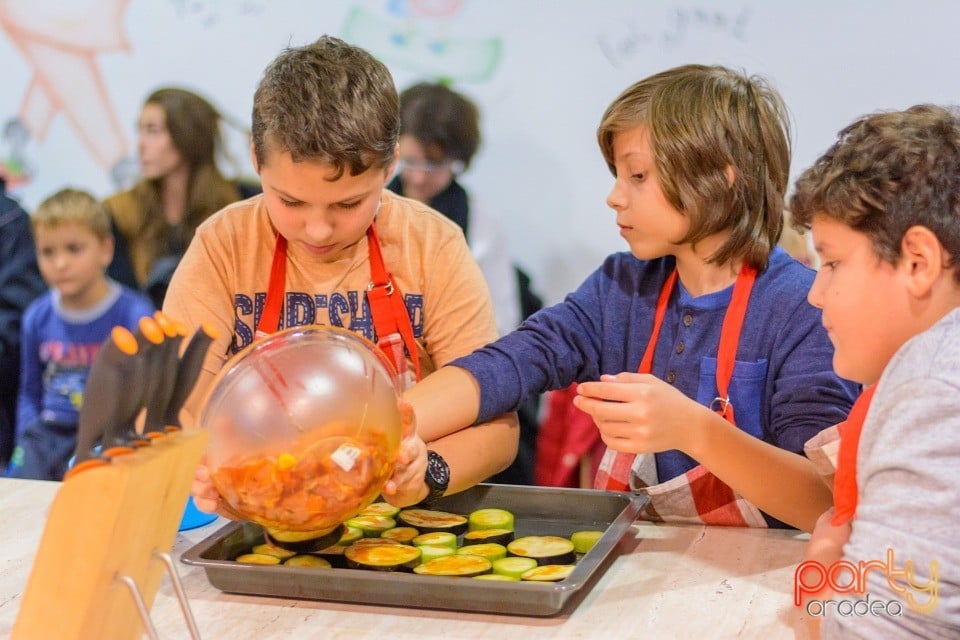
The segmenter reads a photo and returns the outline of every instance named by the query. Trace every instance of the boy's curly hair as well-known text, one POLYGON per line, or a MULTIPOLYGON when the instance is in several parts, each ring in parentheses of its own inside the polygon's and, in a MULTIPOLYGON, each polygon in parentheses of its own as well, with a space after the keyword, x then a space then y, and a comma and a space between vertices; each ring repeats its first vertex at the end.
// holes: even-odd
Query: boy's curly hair
POLYGON ((349 168, 351 175, 359 175, 371 167, 386 168, 392 163, 399 134, 399 99, 391 74, 385 66, 365 50, 330 36, 324 36, 313 43, 302 47, 285 49, 266 69, 255 94, 252 117, 252 133, 254 152, 259 165, 266 164, 270 153, 287 152, 295 162, 306 160, 327 162, 337 169, 336 180, 349 168))
POLYGON ((720 66, 684 65, 647 77, 623 91, 605 111, 596 135, 606 162, 614 176, 613 135, 642 125, 647 128, 661 188, 669 203, 689 218, 689 231, 680 242, 693 244, 717 232, 729 230, 731 235, 708 260, 721 265, 739 257, 758 270, 764 268, 782 232, 784 202, 789 175, 790 133, 788 112, 778 92, 760 76, 751 76, 720 66), (728 167, 734 171, 732 186, 729 181, 728 167))
MULTIPOLYGON (((920 225, 932 230, 950 257, 950 266, 954 267, 960 252, 960 114, 954 109, 931 105, 916 105, 904 111, 876 113, 862 117, 842 130, 833 146, 798 178, 790 203, 794 226, 808 229, 815 215, 824 215, 868 236, 877 255, 886 262, 894 264, 900 259, 903 236, 910 227, 920 225)), ((954 278, 960 283, 960 271, 954 269, 954 278)))

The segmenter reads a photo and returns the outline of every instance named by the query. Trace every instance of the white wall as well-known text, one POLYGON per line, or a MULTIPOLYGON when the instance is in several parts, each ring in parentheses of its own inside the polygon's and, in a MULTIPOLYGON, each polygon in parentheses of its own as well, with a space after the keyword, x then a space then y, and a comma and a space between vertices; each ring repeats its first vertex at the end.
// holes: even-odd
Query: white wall
MULTIPOLYGON (((134 125, 142 99, 157 86, 175 84, 197 89, 240 123, 247 124, 254 89, 263 68, 283 46, 302 44, 323 33, 339 35, 370 49, 389 65, 399 86, 437 74, 449 76, 483 108, 485 144, 465 181, 509 229, 512 251, 534 276, 535 285, 550 302, 559 300, 610 253, 623 248, 604 200, 611 181, 596 147, 594 130, 604 108, 625 86, 646 75, 682 63, 721 63, 767 76, 782 91, 794 118, 794 177, 831 143, 836 130, 861 113, 925 102, 960 103, 960 3, 943 0, 810 0, 790 3, 711 0, 690 3, 631 0, 326 0, 319 2, 283 0, 0 0, 0 125, 18 116, 34 128, 25 147, 0 146, 0 162, 22 154, 33 169, 30 181, 13 189, 28 208, 65 183, 85 188, 102 197, 114 190, 108 168, 135 151, 134 125)), ((242 171, 249 171, 242 134, 233 134, 230 145, 242 171)))

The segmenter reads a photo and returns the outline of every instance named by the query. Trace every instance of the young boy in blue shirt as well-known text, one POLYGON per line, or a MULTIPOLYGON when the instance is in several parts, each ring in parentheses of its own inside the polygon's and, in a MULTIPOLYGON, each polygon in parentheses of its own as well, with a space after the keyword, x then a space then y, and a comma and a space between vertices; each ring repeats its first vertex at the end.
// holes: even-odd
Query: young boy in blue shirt
POLYGON ((859 119, 840 132, 838 142, 799 177, 790 206, 798 227, 810 229, 822 264, 808 297, 811 304, 822 310, 824 324, 835 347, 834 368, 838 374, 866 387, 841 429, 834 491, 835 507, 818 520, 805 561, 797 570, 797 596, 813 596, 800 604, 814 621, 823 620, 824 637, 960 638, 960 537, 957 532, 957 512, 960 507, 960 160, 960 119, 957 112, 922 104, 900 112, 876 113, 859 119))
POLYGON ((18 394, 15 450, 8 473, 12 477, 46 480, 61 480, 75 448, 80 406, 89 369, 101 345, 116 325, 136 330, 140 318, 153 314, 152 305, 137 293, 107 278, 104 273, 113 255, 113 240, 107 215, 97 200, 87 193, 65 188, 44 200, 38 207, 31 219, 40 273, 51 289, 26 308, 22 324, 20 388, 18 394))
POLYGON ((646 518, 745 526, 779 526, 781 521, 810 531, 832 497, 811 462, 802 455, 804 441, 845 418, 858 388, 831 371, 832 349, 816 311, 804 299, 815 274, 775 246, 781 234, 790 156, 786 110, 778 94, 760 79, 719 67, 688 65, 658 73, 629 87, 609 106, 598 128, 598 143, 615 182, 607 200, 631 252, 611 255, 566 301, 533 315, 515 332, 433 374, 409 393, 433 419, 464 425, 516 408, 525 397, 579 382, 576 406, 592 416, 608 449, 595 482, 597 488, 645 491, 651 499, 646 518))

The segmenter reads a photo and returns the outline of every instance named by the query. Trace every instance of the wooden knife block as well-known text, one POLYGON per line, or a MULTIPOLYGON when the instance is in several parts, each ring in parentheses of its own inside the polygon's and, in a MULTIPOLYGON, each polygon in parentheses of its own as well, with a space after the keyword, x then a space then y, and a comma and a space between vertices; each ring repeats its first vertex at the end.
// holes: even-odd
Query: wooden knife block
POLYGON ((111 463, 82 471, 64 481, 53 501, 12 635, 13 639, 69 639, 130 640, 142 638, 145 628, 130 590, 116 578, 125 575, 134 580, 149 611, 165 569, 153 552, 170 553, 182 518, 193 476, 203 453, 208 433, 204 430, 188 430, 166 435, 136 452, 114 458, 111 463))

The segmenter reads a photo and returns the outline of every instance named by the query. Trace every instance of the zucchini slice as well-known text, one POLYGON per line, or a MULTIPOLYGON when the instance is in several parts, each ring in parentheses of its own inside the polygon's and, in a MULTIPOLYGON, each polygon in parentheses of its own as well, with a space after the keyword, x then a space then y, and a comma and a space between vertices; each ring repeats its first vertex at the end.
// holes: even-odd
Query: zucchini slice
POLYGON ((411 526, 425 533, 443 531, 459 535, 467 530, 467 518, 456 514, 446 512, 415 508, 401 510, 397 516, 397 520, 407 526, 411 526))
POLYGON ((547 565, 541 565, 522 574, 521 579, 525 581, 554 582, 562 580, 568 577, 576 567, 571 564, 561 565, 549 564, 547 565))
POLYGON ((318 568, 331 568, 332 566, 330 562, 323 558, 312 555, 296 555, 287 559, 283 562, 284 566, 292 566, 318 568))
POLYGON ((467 545, 462 547, 457 550, 457 554, 463 554, 476 555, 487 558, 492 562, 496 560, 506 558, 507 550, 505 546, 495 543, 486 543, 482 544, 467 545))
POLYGON ((603 531, 587 530, 574 532, 571 536, 571 540, 576 554, 586 554, 597 542, 603 536, 603 531))
POLYGON ((365 537, 379 537, 383 532, 396 526, 396 521, 392 518, 387 516, 373 515, 368 515, 364 516, 358 516, 346 521, 345 526, 352 527, 362 530, 365 537))
POLYGON ((524 573, 538 566, 537 561, 532 558, 513 556, 508 557, 493 561, 492 566, 493 573, 510 577, 519 580, 524 573))
POLYGON ((401 509, 386 502, 374 502, 369 505, 360 511, 358 515, 363 516, 371 515, 384 516, 391 518, 395 518, 401 509))
POLYGON ((414 538, 412 542, 415 546, 430 545, 437 545, 446 546, 454 550, 458 547, 456 535, 450 532, 441 531, 425 533, 414 538))
POLYGON ((496 581, 513 582, 518 582, 521 580, 518 578, 494 573, 484 574, 472 577, 475 579, 480 579, 496 581))
POLYGON ((445 545, 421 545, 416 548, 420 549, 421 555, 421 562, 425 563, 431 560, 456 554, 455 549, 445 545))
POLYGON ((395 540, 380 538, 362 538, 346 548, 360 546, 383 545, 397 545, 402 544, 395 540))
POLYGON ((469 530, 472 531, 488 529, 506 529, 512 531, 514 530, 514 517, 511 512, 497 508, 482 508, 474 511, 468 515, 469 530))
POLYGON ((278 565, 281 561, 277 556, 257 553, 247 553, 239 555, 235 559, 236 562, 241 563, 267 565, 278 565))
POLYGON ((346 548, 345 554, 347 561, 347 566, 351 568, 385 571, 392 571, 405 570, 419 562, 420 556, 420 550, 413 546, 387 542, 379 544, 355 544, 346 548))
POLYGON ((434 559, 414 567, 414 572, 421 575, 471 577, 491 572, 492 561, 479 556, 455 554, 444 557, 434 559))
POLYGON ((532 558, 536 560, 539 565, 560 565, 573 564, 575 560, 574 545, 569 539, 556 536, 527 536, 516 539, 507 545, 507 549, 512 555, 532 558))
POLYGON ((266 544, 298 553, 309 553, 319 551, 336 543, 343 536, 343 526, 339 525, 333 529, 322 531, 299 532, 293 531, 286 531, 267 527, 263 528, 266 544))
POLYGON ((344 525, 344 531, 336 545, 344 547, 353 544, 364 537, 364 531, 355 527, 344 525))
POLYGON ((277 547, 264 543, 256 545, 251 549, 251 553, 266 555, 273 555, 282 560, 295 556, 295 552, 277 547))
POLYGON ((464 544, 495 543, 505 545, 514 540, 515 535, 513 530, 501 529, 480 529, 478 530, 468 531, 463 534, 463 538, 464 544))
POLYGON ((421 535, 417 529, 410 527, 394 527, 383 532, 380 536, 381 539, 387 540, 391 540, 405 544, 411 544, 413 539, 421 535))

